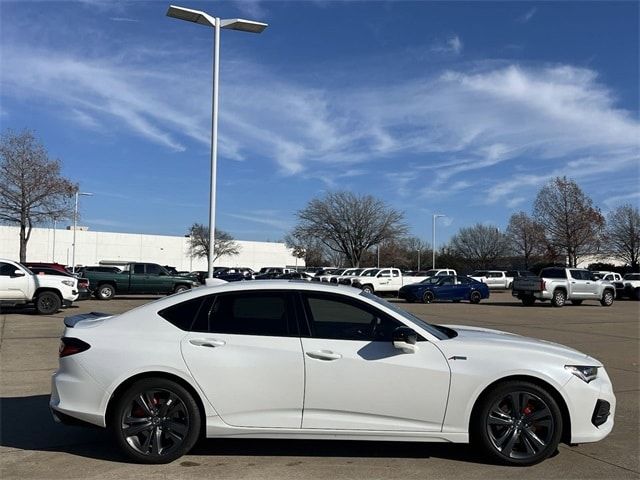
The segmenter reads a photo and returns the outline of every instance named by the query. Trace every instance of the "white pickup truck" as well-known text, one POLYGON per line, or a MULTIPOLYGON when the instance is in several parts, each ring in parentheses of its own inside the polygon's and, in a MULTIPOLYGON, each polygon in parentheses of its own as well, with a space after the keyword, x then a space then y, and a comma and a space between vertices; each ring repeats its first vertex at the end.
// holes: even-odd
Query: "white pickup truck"
POLYGON ((612 306, 615 296, 615 288, 612 283, 596 279, 589 270, 573 268, 550 267, 541 270, 539 278, 527 278, 517 279, 513 282, 512 295, 520 299, 525 306, 533 305, 536 300, 545 301, 549 299, 554 307, 563 307, 568 299, 575 305, 579 305, 585 300, 597 300, 604 306, 612 306))
POLYGON ((13 306, 33 303, 38 314, 54 314, 63 306, 70 306, 78 297, 78 281, 75 277, 51 275, 35 275, 28 268, 17 262, 0 258, 0 306, 13 306))
POLYGON ((491 289, 511 289, 514 278, 507 275, 507 272, 495 270, 480 270, 474 272, 471 276, 471 278, 484 283, 491 289))
POLYGON ((385 268, 377 269, 369 269, 364 275, 353 277, 351 279, 351 285, 361 288, 364 291, 370 293, 396 293, 405 285, 422 282, 428 276, 403 276, 401 271, 396 268, 385 268))

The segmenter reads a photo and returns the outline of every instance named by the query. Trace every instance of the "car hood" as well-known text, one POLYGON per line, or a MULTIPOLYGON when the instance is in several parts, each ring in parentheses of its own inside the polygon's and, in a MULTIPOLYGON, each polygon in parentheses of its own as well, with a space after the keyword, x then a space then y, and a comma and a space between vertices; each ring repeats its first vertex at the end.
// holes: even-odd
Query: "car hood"
POLYGON ((441 349, 459 352, 461 348, 467 347, 471 350, 478 348, 498 352, 502 349, 507 350, 517 350, 521 352, 527 351, 539 354, 560 357, 569 362, 575 362, 579 364, 587 364, 595 366, 603 366, 599 361, 575 349, 556 343, 515 334, 503 331, 471 326, 449 325, 442 325, 455 331, 458 336, 446 341, 441 342, 441 349))

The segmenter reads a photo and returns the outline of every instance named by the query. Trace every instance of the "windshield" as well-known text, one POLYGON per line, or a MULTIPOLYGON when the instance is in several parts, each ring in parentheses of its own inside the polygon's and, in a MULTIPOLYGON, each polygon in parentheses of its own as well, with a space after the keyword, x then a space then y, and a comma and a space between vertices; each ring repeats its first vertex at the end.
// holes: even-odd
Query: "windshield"
POLYGON ((439 282, 442 277, 437 277, 431 276, 433 277, 429 277, 418 283, 423 284, 435 284, 439 282))
POLYGON ((427 331, 439 340, 443 340, 452 337, 442 330, 435 327, 409 312, 400 308, 394 304, 387 301, 373 294, 362 291, 360 295, 376 303, 393 311, 415 325, 427 331))
POLYGON ((32 275, 34 275, 33 270, 32 272, 29 268, 22 264, 19 263, 17 264, 29 274, 32 275))
POLYGON ((376 275, 380 270, 381 269, 372 269, 362 273, 361 276, 366 277, 371 277, 376 275))
POLYGON ((630 273, 632 274, 627 274, 624 276, 624 280, 640 280, 640 274, 638 273, 630 273))
POLYGON ((429 270, 423 275, 428 276, 433 276, 437 275, 438 271, 439 270, 435 270, 431 269, 433 270, 429 270))
POLYGON ((331 272, 331 275, 340 275, 344 273, 345 271, 345 269, 338 269, 331 272))

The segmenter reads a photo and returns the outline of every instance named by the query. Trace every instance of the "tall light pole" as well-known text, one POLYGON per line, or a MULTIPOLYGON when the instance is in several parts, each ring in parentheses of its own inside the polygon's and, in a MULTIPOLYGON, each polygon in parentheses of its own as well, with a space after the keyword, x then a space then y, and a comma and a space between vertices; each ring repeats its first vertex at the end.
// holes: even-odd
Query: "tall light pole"
POLYGON ((436 247, 436 219, 441 217, 445 217, 445 215, 441 214, 433 214, 432 217, 432 269, 435 269, 436 247))
POLYGON ((78 218, 78 204, 79 196, 92 196, 94 193, 82 192, 76 191, 75 196, 75 204, 73 220, 73 232, 72 255, 72 272, 75 273, 76 263, 75 265, 76 242, 77 216, 78 218))
POLYGON ((55 257, 56 237, 57 219, 54 215, 53 220, 53 239, 52 258, 52 262, 55 263, 55 257))
POLYGON ((203 11, 170 5, 166 16, 211 27, 213 27, 214 31, 213 66, 212 117, 211 148, 211 169, 210 192, 209 233, 208 278, 213 279, 213 265, 215 242, 215 217, 216 203, 217 157, 218 114, 219 74, 220 28, 256 33, 261 33, 268 25, 264 23, 241 19, 223 19, 209 15, 203 11))

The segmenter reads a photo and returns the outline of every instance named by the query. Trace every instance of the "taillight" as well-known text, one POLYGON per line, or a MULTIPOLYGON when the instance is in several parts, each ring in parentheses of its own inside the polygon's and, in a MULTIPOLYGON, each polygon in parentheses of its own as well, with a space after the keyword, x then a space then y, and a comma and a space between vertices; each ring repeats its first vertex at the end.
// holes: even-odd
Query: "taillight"
POLYGON ((59 356, 60 358, 72 355, 83 352, 89 349, 90 345, 83 341, 75 338, 67 337, 62 337, 59 349, 59 356))
POLYGON ((541 291, 544 291, 546 286, 546 282, 544 280, 540 280, 540 287, 541 291))

